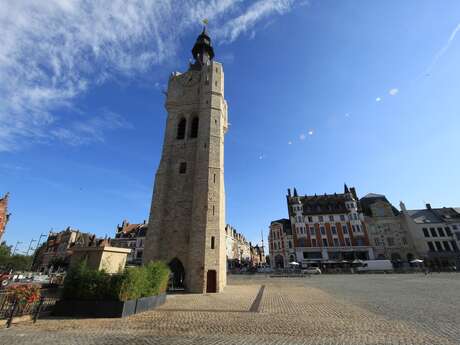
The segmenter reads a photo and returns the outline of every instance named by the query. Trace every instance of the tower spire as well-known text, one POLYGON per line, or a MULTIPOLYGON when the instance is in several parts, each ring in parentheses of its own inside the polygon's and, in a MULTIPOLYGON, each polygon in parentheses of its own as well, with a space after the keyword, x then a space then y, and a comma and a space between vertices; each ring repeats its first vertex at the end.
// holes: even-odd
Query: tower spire
POLYGON ((201 67, 208 64, 214 57, 214 51, 211 43, 211 39, 207 32, 207 26, 208 22, 205 18, 202 23, 204 24, 202 33, 198 36, 196 41, 192 49, 192 54, 194 58, 195 62, 191 65, 191 69, 201 69, 201 67))

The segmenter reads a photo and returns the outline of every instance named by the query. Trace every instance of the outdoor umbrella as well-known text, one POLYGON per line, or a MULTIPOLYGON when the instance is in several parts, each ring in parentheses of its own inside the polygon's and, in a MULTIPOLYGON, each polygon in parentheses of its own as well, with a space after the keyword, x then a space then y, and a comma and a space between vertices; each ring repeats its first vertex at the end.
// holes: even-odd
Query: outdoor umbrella
POLYGON ((415 259, 411 261, 409 262, 411 263, 423 263, 423 260, 419 259, 415 259))
POLYGON ((291 265, 294 265, 295 266, 300 264, 298 263, 293 261, 293 262, 288 263, 291 265))

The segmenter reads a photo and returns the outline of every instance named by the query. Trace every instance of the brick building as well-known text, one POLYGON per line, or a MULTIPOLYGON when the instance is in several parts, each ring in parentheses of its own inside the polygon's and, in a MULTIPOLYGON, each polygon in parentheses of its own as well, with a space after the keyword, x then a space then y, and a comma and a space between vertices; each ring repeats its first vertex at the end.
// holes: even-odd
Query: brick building
POLYGON ((5 231, 6 225, 9 219, 8 208, 8 201, 9 193, 7 193, 1 198, 0 199, 0 244, 2 240, 2 237, 5 231))
POLYGON ((269 245, 270 263, 273 268, 283 268, 288 267, 288 264, 296 259, 295 252, 291 223, 290 219, 280 219, 271 222, 269 234, 268 239, 269 245))
POLYGON ((303 266, 340 267, 357 259, 374 259, 374 252, 369 242, 369 238, 366 226, 364 222, 364 217, 355 188, 348 188, 345 184, 343 193, 305 196, 299 196, 295 187, 293 194, 288 189, 287 201, 289 220, 283 219, 271 223, 269 239, 272 267, 285 267, 289 262, 296 261, 303 266))
POLYGON ((128 248, 132 251, 128 254, 127 261, 127 265, 141 265, 143 256, 145 239, 147 234, 148 226, 145 220, 142 224, 130 224, 127 220, 123 220, 122 224, 117 226, 117 232, 114 238, 110 240, 110 244, 115 247, 128 248))
POLYGON ((50 269, 56 269, 59 267, 64 269, 69 266, 71 257, 73 253, 73 249, 79 247, 86 247, 96 245, 102 240, 97 240, 95 234, 85 233, 71 227, 67 227, 65 230, 58 232, 50 232, 45 243, 36 251, 33 264, 33 270, 38 271, 46 271, 50 269))

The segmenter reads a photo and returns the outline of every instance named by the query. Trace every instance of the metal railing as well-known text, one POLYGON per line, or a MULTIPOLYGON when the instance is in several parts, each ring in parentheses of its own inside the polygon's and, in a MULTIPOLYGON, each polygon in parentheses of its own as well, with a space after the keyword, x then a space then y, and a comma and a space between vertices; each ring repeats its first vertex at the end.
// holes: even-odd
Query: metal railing
POLYGON ((31 316, 34 322, 41 316, 49 314, 58 299, 57 296, 48 295, 46 290, 41 292, 42 296, 39 300, 31 303, 24 303, 17 300, 12 297, 14 295, 10 292, 0 291, 0 320, 7 320, 6 326, 10 327, 14 317, 19 317, 29 315, 31 316))

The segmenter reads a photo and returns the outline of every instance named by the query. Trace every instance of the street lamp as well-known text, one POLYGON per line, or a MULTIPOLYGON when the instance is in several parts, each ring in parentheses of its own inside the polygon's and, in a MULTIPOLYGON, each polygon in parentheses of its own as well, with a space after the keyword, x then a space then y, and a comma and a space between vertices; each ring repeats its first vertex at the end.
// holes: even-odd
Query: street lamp
POLYGON ((24 242, 17 241, 13 251, 12 255, 14 255, 17 249, 18 245, 23 243, 24 242))
POLYGON ((33 241, 34 242, 36 242, 36 240, 32 239, 29 244, 29 246, 26 253, 26 256, 30 255, 29 254, 30 249, 31 249, 33 241))

